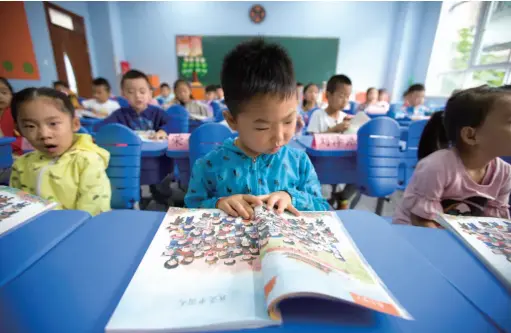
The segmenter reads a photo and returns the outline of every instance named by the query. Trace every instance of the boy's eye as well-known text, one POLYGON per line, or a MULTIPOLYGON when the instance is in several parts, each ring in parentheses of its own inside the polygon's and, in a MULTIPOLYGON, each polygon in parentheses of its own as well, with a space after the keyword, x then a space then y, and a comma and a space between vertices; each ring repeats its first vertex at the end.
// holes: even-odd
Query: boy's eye
POLYGON ((287 125, 292 124, 293 121, 286 121, 285 124, 287 125))
POLYGON ((51 126, 55 126, 59 124, 58 122, 51 122, 50 124, 51 126))
POLYGON ((268 130, 268 128, 257 128, 254 130, 261 131, 268 130))
POLYGON ((32 125, 26 124, 28 125, 24 125, 24 128, 33 128, 36 126, 32 125))

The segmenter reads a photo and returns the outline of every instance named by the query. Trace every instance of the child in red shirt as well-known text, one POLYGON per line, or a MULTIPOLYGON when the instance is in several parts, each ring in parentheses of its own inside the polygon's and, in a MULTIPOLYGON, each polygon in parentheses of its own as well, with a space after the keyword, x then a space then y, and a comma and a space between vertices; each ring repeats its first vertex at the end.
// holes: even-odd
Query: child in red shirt
POLYGON ((4 77, 0 77, 0 137, 6 136, 11 137, 16 137, 16 141, 12 143, 12 147, 14 155, 22 155, 22 150, 21 148, 22 144, 22 137, 16 132, 15 127, 10 108, 11 101, 13 96, 13 91, 12 87, 9 83, 4 77))

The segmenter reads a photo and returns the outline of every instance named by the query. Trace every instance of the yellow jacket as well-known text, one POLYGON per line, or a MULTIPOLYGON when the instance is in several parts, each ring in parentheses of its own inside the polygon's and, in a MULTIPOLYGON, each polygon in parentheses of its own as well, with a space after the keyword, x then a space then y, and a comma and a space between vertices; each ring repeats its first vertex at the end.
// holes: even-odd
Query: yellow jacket
POLYGON ((87 134, 74 134, 74 143, 69 150, 57 158, 52 158, 38 151, 34 151, 18 158, 13 164, 10 181, 10 186, 58 203, 57 209, 72 209, 88 211, 92 216, 110 210, 111 192, 110 182, 106 174, 106 169, 108 165, 110 155, 107 151, 93 143, 91 136, 87 134))

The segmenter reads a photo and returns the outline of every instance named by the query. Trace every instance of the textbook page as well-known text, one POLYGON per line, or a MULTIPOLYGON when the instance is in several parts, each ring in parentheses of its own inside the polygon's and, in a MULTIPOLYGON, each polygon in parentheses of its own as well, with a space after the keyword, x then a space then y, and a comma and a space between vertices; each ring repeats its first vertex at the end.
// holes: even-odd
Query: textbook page
POLYGON ((280 300, 295 295, 299 295, 331 297, 378 311, 407 319, 412 319, 405 309, 397 302, 362 256, 335 213, 331 212, 302 212, 299 218, 286 213, 279 215, 263 207, 258 207, 256 213, 256 221, 260 228, 260 247, 265 296, 272 319, 281 319, 277 307, 280 300))

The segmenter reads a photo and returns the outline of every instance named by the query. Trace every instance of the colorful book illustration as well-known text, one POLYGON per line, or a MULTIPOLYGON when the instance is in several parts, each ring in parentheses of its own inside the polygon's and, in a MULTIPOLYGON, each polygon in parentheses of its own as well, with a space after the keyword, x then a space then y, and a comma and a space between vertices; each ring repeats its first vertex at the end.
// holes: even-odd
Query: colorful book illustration
POLYGON ((109 332, 158 331, 175 331, 254 328, 281 324, 282 320, 278 305, 281 300, 298 296, 318 297, 348 302, 377 311, 407 319, 412 318, 395 299, 364 259, 334 212, 303 212, 299 218, 286 213, 278 215, 264 207, 256 207, 253 221, 230 217, 218 210, 170 208, 152 241, 110 320, 105 330, 109 332))
POLYGON ((169 134, 168 137, 168 149, 171 150, 177 150, 188 151, 189 149, 189 142, 190 134, 188 133, 178 133, 176 134, 169 134))
POLYGON ((487 217, 454 216, 452 215, 442 214, 437 217, 436 221, 451 232, 474 253, 485 266, 504 284, 507 289, 511 291, 511 220, 487 217))
POLYGON ((44 212, 54 208, 58 204, 41 198, 17 189, 5 186, 0 186, 0 235, 1 235, 13 229, 30 219, 44 212))

